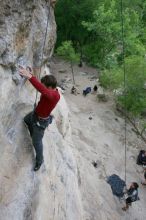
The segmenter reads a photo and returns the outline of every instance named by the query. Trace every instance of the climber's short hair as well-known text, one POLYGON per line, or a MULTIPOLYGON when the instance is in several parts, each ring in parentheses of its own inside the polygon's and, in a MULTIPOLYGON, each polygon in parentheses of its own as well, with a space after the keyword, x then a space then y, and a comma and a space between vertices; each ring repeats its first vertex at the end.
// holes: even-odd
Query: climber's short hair
POLYGON ((41 78, 41 82, 47 87, 50 87, 54 89, 55 87, 56 89, 57 83, 57 82, 56 78, 52 75, 45 75, 45 76, 41 78))

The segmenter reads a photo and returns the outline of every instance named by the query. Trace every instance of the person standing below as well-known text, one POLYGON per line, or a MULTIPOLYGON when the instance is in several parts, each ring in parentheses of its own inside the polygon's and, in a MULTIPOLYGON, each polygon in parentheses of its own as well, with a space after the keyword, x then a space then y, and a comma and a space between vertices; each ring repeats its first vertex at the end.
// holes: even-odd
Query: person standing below
POLYGON ((129 207, 132 203, 133 202, 137 201, 139 199, 138 194, 138 189, 139 185, 135 182, 133 182, 130 186, 128 190, 127 189, 127 194, 128 196, 126 200, 126 206, 122 208, 123 211, 127 211, 129 208, 129 207))
POLYGON ((50 114, 57 104, 60 98, 60 94, 56 88, 57 84, 57 82, 56 78, 52 75, 45 75, 45 76, 41 78, 41 82, 34 76, 33 76, 32 72, 27 70, 22 67, 20 67, 19 72, 20 75, 28 79, 29 81, 41 94, 40 100, 34 110, 28 114, 24 117, 24 121, 28 128, 31 136, 33 145, 35 149, 36 155, 36 161, 34 169, 34 171, 40 170, 39 169, 44 161, 43 156, 43 145, 42 141, 44 134, 45 129, 48 127, 50 120, 50 114))

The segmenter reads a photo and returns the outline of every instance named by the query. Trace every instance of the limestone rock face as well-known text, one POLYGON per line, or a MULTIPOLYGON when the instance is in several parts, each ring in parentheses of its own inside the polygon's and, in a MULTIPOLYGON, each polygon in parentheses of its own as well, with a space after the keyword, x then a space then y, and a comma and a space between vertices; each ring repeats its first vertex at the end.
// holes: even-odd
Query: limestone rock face
POLYGON ((53 50, 56 39, 56 25, 55 23, 53 9, 49 0, 45 1, 46 0, 16 0, 13 1, 9 0, 0 0, 0 15, 1 13, 0 20, 0 64, 11 67, 13 71, 14 71, 19 60, 25 64, 31 64, 35 66, 39 67, 41 63, 42 52, 44 41, 47 23, 47 19, 49 15, 49 21, 47 34, 44 55, 44 60, 42 60, 47 62, 48 58, 52 55, 53 50))
MULTIPOLYGON (((70 146, 73 145, 71 139, 71 131, 69 121, 68 108, 63 97, 61 99, 56 109, 53 114, 55 118, 52 125, 47 129, 43 140, 44 146, 44 164, 39 171, 35 173, 33 170, 34 158, 33 149, 30 138, 22 121, 23 116, 33 108, 31 100, 26 98, 28 94, 24 92, 21 96, 21 101, 19 99, 11 105, 11 110, 4 113, 1 119, 2 122, 0 130, 1 141, 0 150, 1 155, 0 166, 0 219, 5 220, 58 220, 62 219, 75 220, 73 219, 82 220, 82 209, 80 193, 78 185, 78 172, 76 162, 70 146)), ((14 87, 9 84, 12 89, 14 87)), ((12 97, 12 103, 14 100, 12 95, 12 97)))
POLYGON ((53 123, 46 132, 44 139, 44 151, 45 163, 37 173, 33 172, 34 158, 33 147, 29 136, 23 122, 23 118, 25 114, 32 110, 34 102, 35 96, 32 91, 32 87, 27 83, 19 83, 17 76, 17 86, 12 79, 12 75, 16 73, 18 64, 25 65, 30 65, 36 68, 40 67, 41 63, 42 52, 43 46, 45 46, 43 63, 47 63, 52 54, 56 38, 56 25, 54 17, 54 4, 44 0, 0 0, 0 92, 0 98, 1 102, 0 107, 0 174, 0 220, 62 220, 60 219, 78 220, 82 220, 82 212, 81 203, 78 190, 77 167, 69 144, 71 144, 71 137, 67 105, 62 97, 54 114, 55 118, 53 123), (44 45, 44 40, 48 15, 49 17, 46 44, 44 45))
MULTIPOLYGON (((34 69, 40 67, 43 47, 45 48, 43 56, 43 63, 47 64, 53 52, 54 44, 56 40, 56 27, 54 15, 55 0, 0 0, 0 220, 128 220, 144 220, 146 215, 145 206, 146 202, 145 189, 141 187, 139 193, 140 201, 134 203, 131 208, 126 214, 120 208, 125 204, 113 196, 110 186, 106 182, 107 176, 114 173, 119 175, 122 179, 124 176, 124 120, 113 113, 112 102, 103 103, 98 102, 93 93, 85 98, 80 93, 76 96, 69 93, 72 86, 71 79, 65 74, 70 72, 70 64, 66 72, 65 63, 60 64, 58 69, 65 70, 60 72, 64 76, 66 84, 66 91, 65 96, 70 108, 70 112, 62 94, 60 100, 56 108, 53 113, 54 117, 53 123, 47 128, 43 139, 44 149, 44 163, 38 172, 34 172, 33 168, 35 160, 31 139, 23 122, 23 118, 28 112, 32 111, 36 93, 32 86, 27 82, 16 74, 18 63, 25 66, 31 65, 34 69), (49 15, 47 36, 45 45, 43 46, 48 15, 49 15), (95 160, 97 164, 97 168, 92 165, 95 160)), ((146 145, 132 132, 130 124, 127 127, 127 176, 128 186, 131 181, 136 181, 140 182, 143 177, 142 170, 136 166, 136 156, 141 148, 146 145)), ((89 84, 89 79, 87 74, 79 74, 80 68, 75 75, 80 91, 89 84)), ((53 67, 57 67, 56 62, 53 67)))

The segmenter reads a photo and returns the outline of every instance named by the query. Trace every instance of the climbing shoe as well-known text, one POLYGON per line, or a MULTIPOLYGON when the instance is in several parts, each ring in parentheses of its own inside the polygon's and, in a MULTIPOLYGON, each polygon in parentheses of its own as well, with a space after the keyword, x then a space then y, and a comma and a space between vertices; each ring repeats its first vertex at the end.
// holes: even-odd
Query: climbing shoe
POLYGON ((38 163, 37 161, 34 168, 34 172, 35 171, 39 170, 41 166, 44 161, 45 160, 41 160, 43 161, 38 163))
POLYGON ((42 164, 43 163, 38 163, 36 162, 34 169, 34 171, 38 171, 40 168, 42 164))

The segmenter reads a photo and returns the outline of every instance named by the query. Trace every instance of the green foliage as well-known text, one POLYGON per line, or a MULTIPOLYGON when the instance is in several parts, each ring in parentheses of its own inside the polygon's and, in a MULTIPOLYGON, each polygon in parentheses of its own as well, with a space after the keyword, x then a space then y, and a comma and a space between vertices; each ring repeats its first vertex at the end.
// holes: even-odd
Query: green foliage
POLYGON ((146 107, 146 90, 144 89, 144 85, 146 78, 146 63, 145 59, 140 57, 133 56, 126 59, 126 87, 125 91, 126 97, 126 104, 123 96, 120 96, 118 100, 124 107, 124 102, 126 105, 126 109, 134 115, 136 116, 141 114, 144 110, 146 107))
POLYGON ((125 61, 125 68, 126 72, 125 77, 125 89, 124 86, 124 73, 123 68, 113 69, 108 71, 108 70, 104 71, 101 76, 100 79, 101 83, 104 87, 114 89, 119 89, 120 87, 120 91, 124 91, 119 95, 117 97, 117 102, 119 103, 130 112, 135 116, 139 115, 143 112, 146 107, 146 91, 144 88, 144 84, 146 81, 146 60, 143 58, 139 56, 129 56, 125 61), (125 98, 126 95, 126 100, 125 98))
POLYGON ((123 17, 121 15, 121 2, 114 0, 86 0, 82 1, 78 0, 60 0, 57 5, 56 12, 56 17, 58 28, 57 54, 72 62, 79 60, 79 56, 88 63, 102 70, 102 73, 100 79, 101 84, 106 88, 119 90, 120 92, 117 98, 117 102, 119 103, 135 116, 140 115, 142 111, 146 108, 146 93, 144 88, 144 84, 146 80, 146 60, 144 59, 146 52, 146 0, 129 0, 123 1, 123 17), (126 82, 124 87, 123 59, 123 43, 124 43, 126 82), (123 18, 124 28, 123 37, 122 39, 122 19, 123 18), (125 100, 125 95, 126 97, 126 103, 125 100))
POLYGON ((107 89, 119 89, 121 87, 121 83, 122 84, 124 79, 123 74, 123 70, 119 68, 115 68, 113 69, 109 69, 111 70, 104 69, 106 70, 102 71, 102 73, 100 77, 100 82, 103 87, 107 89))
MULTIPOLYGON (((56 11, 56 18, 58 29, 58 33, 57 47, 61 45, 62 42, 67 41, 72 41, 75 49, 80 55, 81 60, 83 59, 90 64, 101 69, 104 68, 112 68, 121 64, 122 50, 122 29, 121 10, 121 6, 120 1, 112 0, 90 0, 86 0, 82 1, 78 0, 59 0, 57 4, 56 11)), ((146 33, 145 29, 146 19, 146 2, 143 0, 134 0, 132 1, 128 0, 123 2, 124 35, 125 53, 126 57, 133 55, 139 55, 143 56, 146 52, 146 33)))
POLYGON ((79 62, 79 54, 75 53, 75 49, 73 48, 72 43, 71 41, 66 41, 64 42, 63 42, 61 46, 57 48, 57 54, 63 58, 68 61, 72 61, 70 62, 75 63, 79 62))
MULTIPOLYGON (((122 44, 122 28, 121 11, 120 4, 117 4, 117 1, 113 0, 109 1, 105 1, 101 3, 97 10, 94 11, 93 16, 93 20, 88 22, 84 21, 82 23, 85 28, 89 31, 93 39, 91 44, 85 46, 85 53, 88 57, 88 61, 96 66, 99 66, 98 62, 99 63, 106 68, 110 68, 119 63, 122 52, 121 48, 122 44), (108 61, 110 56, 110 62, 108 61)), ((141 13, 139 13, 132 8, 124 7, 123 11, 124 29, 124 34, 125 54, 126 56, 133 55, 145 55, 146 51, 145 45, 143 43, 146 39, 144 35, 140 36, 144 31, 144 26, 141 19, 141 13)))
POLYGON ((68 41, 68 40, 73 42, 74 47, 80 51, 81 48, 83 44, 88 41, 89 36, 89 32, 82 26, 82 22, 83 20, 87 21, 91 19, 92 14, 95 9, 97 5, 97 1, 95 0, 83 0, 85 1, 77 0, 59 0, 56 6, 55 12, 57 25, 58 29, 57 30, 58 39, 57 40, 57 47, 60 46, 63 41, 68 41))

